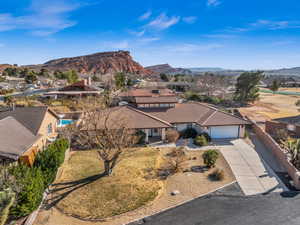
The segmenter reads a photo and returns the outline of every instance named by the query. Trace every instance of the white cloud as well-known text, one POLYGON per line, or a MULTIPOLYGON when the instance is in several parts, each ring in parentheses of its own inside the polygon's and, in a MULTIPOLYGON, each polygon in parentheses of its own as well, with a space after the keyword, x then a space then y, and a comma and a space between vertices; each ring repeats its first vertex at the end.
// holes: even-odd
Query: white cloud
POLYGON ((150 37, 146 38, 143 38, 139 40, 141 43, 148 43, 160 40, 160 38, 158 37, 150 37))
POLYGON ((192 44, 186 43, 184 44, 176 45, 171 47, 170 45, 169 49, 170 47, 170 51, 182 53, 189 53, 193 52, 204 51, 216 49, 224 47, 222 44, 215 43, 209 44, 192 44))
POLYGON ((290 28, 300 28, 300 24, 299 22, 285 21, 279 21, 263 20, 259 20, 254 23, 250 24, 251 27, 263 27, 267 28, 271 30, 285 29, 290 28))
POLYGON ((190 16, 188 17, 183 17, 182 19, 185 23, 192 24, 196 22, 197 21, 197 17, 195 16, 190 16))
POLYGON ((157 17, 146 25, 146 27, 151 28, 158 30, 164 30, 176 24, 180 21, 180 17, 178 16, 170 16, 172 17, 167 16, 164 12, 157 17))
POLYGON ((150 11, 145 12, 143 15, 142 14, 139 18, 140 22, 141 21, 149 19, 152 14, 152 12, 150 11))
POLYGON ((229 39, 237 37, 236 35, 228 34, 206 34, 208 35, 203 35, 203 37, 210 38, 214 38, 225 39, 229 39))
POLYGON ((255 22, 251 23, 244 27, 231 27, 227 29, 226 30, 226 31, 233 32, 245 32, 259 29, 276 30, 289 29, 293 29, 300 28, 300 21, 281 21, 263 20, 258 20, 255 22))
POLYGON ((145 30, 137 31, 131 31, 130 29, 129 33, 138 37, 142 37, 145 33, 145 30))
POLYGON ((281 41, 275 41, 271 43, 271 46, 284 46, 292 44, 295 44, 295 42, 290 40, 283 40, 281 41))
POLYGON ((217 0, 207 0, 207 6, 211 7, 212 6, 217 6, 221 4, 221 1, 217 0))
POLYGON ((51 0, 32 0, 31 4, 27 11, 29 13, 19 16, 15 16, 9 13, 0 14, 0 31, 4 31, 17 29, 28 30, 34 35, 42 36, 46 36, 75 25, 77 21, 73 21, 69 19, 69 13, 77 9, 82 6, 79 2, 69 1, 51 0))

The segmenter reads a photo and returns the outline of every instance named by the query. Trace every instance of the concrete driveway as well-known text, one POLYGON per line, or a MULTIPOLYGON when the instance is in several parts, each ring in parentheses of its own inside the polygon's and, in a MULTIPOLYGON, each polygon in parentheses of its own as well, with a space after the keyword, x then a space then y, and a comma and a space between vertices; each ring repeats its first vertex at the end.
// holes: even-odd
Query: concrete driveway
POLYGON ((274 192, 278 192, 287 191, 288 189, 278 177, 268 164, 261 158, 254 148, 249 145, 242 139, 238 139, 225 142, 221 142, 217 144, 218 147, 227 161, 231 168, 241 188, 245 195, 252 195, 264 193, 274 192))

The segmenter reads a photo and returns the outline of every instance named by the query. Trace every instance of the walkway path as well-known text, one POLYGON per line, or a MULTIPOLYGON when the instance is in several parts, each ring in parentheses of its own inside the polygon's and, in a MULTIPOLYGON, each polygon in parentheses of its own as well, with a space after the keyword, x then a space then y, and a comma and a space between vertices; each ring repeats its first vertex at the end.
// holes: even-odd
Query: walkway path
POLYGON ((243 139, 236 139, 238 140, 233 140, 227 143, 220 143, 219 147, 222 153, 229 164, 241 188, 246 195, 251 195, 263 193, 274 192, 281 192, 288 189, 286 187, 271 168, 258 154, 252 146, 248 145, 243 139))

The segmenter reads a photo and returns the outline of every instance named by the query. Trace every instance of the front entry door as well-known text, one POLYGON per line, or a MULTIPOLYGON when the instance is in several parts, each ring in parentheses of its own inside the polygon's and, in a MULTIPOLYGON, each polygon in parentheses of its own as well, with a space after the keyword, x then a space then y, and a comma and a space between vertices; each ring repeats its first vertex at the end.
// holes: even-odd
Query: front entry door
POLYGON ((151 129, 150 130, 150 135, 148 136, 153 137, 159 136, 159 130, 157 128, 153 128, 151 129))

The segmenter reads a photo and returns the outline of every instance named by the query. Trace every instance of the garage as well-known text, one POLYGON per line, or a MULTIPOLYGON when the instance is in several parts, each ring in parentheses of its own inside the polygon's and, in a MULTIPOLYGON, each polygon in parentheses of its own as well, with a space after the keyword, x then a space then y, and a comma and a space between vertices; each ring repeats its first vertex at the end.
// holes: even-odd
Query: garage
POLYGON ((212 126, 214 127, 210 127, 209 129, 210 133, 209 131, 211 137, 216 139, 221 138, 238 138, 239 136, 239 126, 212 126))

